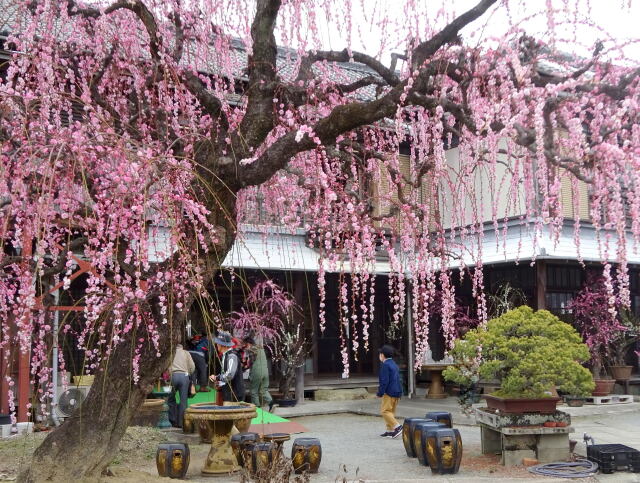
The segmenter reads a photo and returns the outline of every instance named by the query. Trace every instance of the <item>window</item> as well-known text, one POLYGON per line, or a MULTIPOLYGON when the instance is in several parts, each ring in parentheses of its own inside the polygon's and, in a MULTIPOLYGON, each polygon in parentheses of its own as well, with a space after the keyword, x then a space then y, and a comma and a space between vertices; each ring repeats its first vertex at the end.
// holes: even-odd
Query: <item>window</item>
POLYGON ((557 315, 566 315, 571 314, 571 311, 567 308, 574 296, 574 292, 549 292, 545 294, 546 309, 557 315))

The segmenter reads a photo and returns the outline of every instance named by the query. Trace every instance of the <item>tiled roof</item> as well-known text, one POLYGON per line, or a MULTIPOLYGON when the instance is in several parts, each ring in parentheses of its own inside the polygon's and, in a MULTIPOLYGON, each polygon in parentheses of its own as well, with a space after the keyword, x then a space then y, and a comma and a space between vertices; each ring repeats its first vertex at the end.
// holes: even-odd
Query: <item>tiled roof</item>
MULTIPOLYGON (((201 72, 226 76, 231 75, 238 79, 245 79, 247 74, 248 58, 244 42, 239 39, 231 39, 229 49, 217 50, 212 42, 203 53, 193 42, 186 46, 182 62, 186 65, 190 65, 201 72), (224 72, 225 67, 230 72, 224 72)), ((319 76, 322 71, 322 77, 328 77, 332 82, 348 84, 367 76, 379 76, 366 65, 354 62, 330 63, 325 66, 315 64, 312 68, 319 76)), ((552 76, 559 76, 566 75, 574 70, 573 65, 583 64, 586 60, 564 53, 557 54, 548 52, 548 57, 537 62, 537 69, 540 74, 552 76)), ((277 66, 279 76, 285 80, 293 80, 298 51, 285 47, 278 47, 277 66)), ((16 13, 17 9, 15 0, 0 0, 0 34, 9 32, 16 22, 16 13)), ((361 100, 369 100, 376 97, 376 85, 370 85, 358 90, 354 95, 361 100)), ((65 36, 62 28, 58 28, 61 37, 65 36)), ((590 73, 585 73, 588 78, 590 73)))

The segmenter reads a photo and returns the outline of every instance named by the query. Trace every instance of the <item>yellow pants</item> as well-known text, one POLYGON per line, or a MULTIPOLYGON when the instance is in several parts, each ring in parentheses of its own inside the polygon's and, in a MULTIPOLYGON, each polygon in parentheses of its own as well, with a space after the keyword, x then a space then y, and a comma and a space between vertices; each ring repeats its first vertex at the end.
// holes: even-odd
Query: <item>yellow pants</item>
POLYGON ((381 402, 381 415, 385 421, 387 430, 390 431, 396 428, 400 424, 395 417, 395 413, 399 398, 393 398, 386 394, 383 394, 381 402))

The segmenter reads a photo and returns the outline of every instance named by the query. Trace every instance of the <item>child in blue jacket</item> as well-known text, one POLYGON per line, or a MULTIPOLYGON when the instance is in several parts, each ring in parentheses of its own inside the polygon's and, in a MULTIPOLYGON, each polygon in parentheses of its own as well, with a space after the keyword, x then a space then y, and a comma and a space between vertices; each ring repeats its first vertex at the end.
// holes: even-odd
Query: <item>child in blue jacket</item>
POLYGON ((381 405, 381 414, 386 424, 387 431, 379 436, 390 438, 395 438, 400 435, 402 431, 402 427, 395 417, 396 408, 402 394, 402 390, 398 366, 393 360, 394 348, 388 345, 384 345, 379 350, 379 356, 381 363, 379 375, 379 385, 377 397, 382 398, 381 405))

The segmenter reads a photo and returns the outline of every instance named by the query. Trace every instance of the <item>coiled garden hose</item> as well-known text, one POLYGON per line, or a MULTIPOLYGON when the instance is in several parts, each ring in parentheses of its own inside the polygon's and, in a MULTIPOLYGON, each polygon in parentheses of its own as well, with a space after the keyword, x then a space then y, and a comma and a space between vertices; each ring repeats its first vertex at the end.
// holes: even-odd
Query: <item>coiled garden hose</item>
POLYGON ((566 478, 583 478, 590 477, 598 471, 598 464, 594 462, 584 459, 582 459, 575 462, 557 462, 537 465, 528 468, 529 472, 540 475, 553 477, 566 478))

